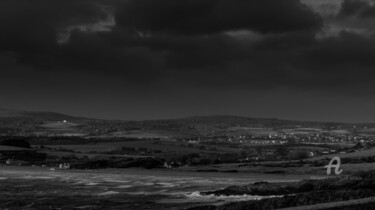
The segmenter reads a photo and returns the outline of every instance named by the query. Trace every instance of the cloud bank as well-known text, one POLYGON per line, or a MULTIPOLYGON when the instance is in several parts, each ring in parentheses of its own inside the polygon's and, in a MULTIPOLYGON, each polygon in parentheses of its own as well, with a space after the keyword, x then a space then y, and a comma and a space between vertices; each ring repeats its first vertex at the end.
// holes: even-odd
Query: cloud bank
MULTIPOLYGON (((236 0, 132 0, 125 1, 77 0, 0 0, 0 24, 2 28, 0 35, 0 65, 4 66, 10 63, 31 69, 35 71, 84 72, 91 75, 104 75, 123 78, 124 82, 145 86, 152 84, 168 83, 190 86, 205 86, 217 88, 268 89, 283 87, 298 89, 321 89, 325 90, 339 87, 352 88, 372 87, 375 76, 375 38, 369 25, 364 23, 361 29, 368 29, 366 34, 341 28, 335 36, 317 37, 326 30, 328 21, 312 8, 298 0, 266 0, 258 1, 236 0)), ((371 2, 359 0, 344 0, 334 23, 344 25, 349 18, 359 20, 373 18, 375 14, 375 7, 371 2)))

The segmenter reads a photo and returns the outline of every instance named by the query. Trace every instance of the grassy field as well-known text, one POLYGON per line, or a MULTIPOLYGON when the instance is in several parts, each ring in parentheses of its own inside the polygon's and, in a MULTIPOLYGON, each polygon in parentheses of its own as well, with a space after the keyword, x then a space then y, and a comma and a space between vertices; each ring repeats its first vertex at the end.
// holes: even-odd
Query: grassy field
POLYGON ((360 132, 372 134, 375 134, 375 128, 364 128, 366 129, 362 129, 360 132))
POLYGON ((331 130, 330 132, 334 134, 345 135, 346 134, 350 134, 351 132, 347 130, 331 130))
POLYGON ((326 147, 314 146, 294 146, 290 147, 290 150, 296 150, 311 151, 320 151, 327 150, 327 148, 326 147))
POLYGON ((292 134, 303 135, 307 135, 313 133, 321 133, 322 131, 322 129, 314 128, 296 128, 292 129, 282 129, 283 132, 287 134, 292 134))
POLYGON ((174 136, 170 133, 166 132, 159 131, 161 132, 154 131, 150 131, 138 130, 136 131, 121 131, 113 132, 109 134, 102 135, 99 137, 109 138, 113 137, 132 138, 144 139, 161 138, 161 139, 171 137, 169 136, 174 136))
POLYGON ((375 206, 375 197, 371 197, 369 198, 357 199, 353 200, 336 202, 327 203, 311 205, 307 206, 303 206, 286 208, 278 209, 281 210, 326 210, 347 209, 353 209, 351 210, 358 209, 371 209, 369 208, 375 206))
MULTIPOLYGON (((235 164, 220 164, 205 166, 194 166, 178 168, 174 170, 187 171, 211 171, 224 172, 239 173, 262 174, 273 174, 281 176, 300 175, 310 175, 311 177, 328 178, 327 173, 327 169, 322 166, 316 167, 306 164, 300 167, 281 167, 276 165, 272 167, 260 165, 256 166, 251 165, 234 163, 235 164)), ((350 175, 358 172, 369 171, 375 169, 375 163, 360 163, 356 164, 342 164, 339 169, 343 169, 343 175, 350 175)))
POLYGON ((320 156, 311 159, 320 159, 336 157, 336 156, 342 158, 358 158, 363 157, 374 156, 375 154, 375 148, 371 148, 371 149, 360 151, 350 153, 340 154, 332 154, 320 156))
POLYGON ((33 149, 18 147, 10 146, 6 146, 0 145, 0 151, 22 151, 29 150, 33 150, 33 149))
POLYGON ((47 122, 44 124, 40 126, 48 129, 65 129, 70 128, 76 126, 78 126, 78 124, 66 122, 47 122))
POLYGON ((78 145, 48 145, 49 148, 54 148, 58 149, 59 148, 70 149, 75 151, 86 152, 94 151, 99 152, 106 152, 121 149, 121 147, 142 148, 148 148, 154 150, 160 150, 164 152, 192 153, 199 153, 203 151, 205 152, 218 153, 222 153, 239 152, 239 149, 225 147, 223 146, 207 146, 216 148, 216 151, 202 150, 196 147, 189 147, 185 144, 180 142, 166 141, 144 140, 137 140, 135 141, 112 142, 100 143, 96 144, 78 145))

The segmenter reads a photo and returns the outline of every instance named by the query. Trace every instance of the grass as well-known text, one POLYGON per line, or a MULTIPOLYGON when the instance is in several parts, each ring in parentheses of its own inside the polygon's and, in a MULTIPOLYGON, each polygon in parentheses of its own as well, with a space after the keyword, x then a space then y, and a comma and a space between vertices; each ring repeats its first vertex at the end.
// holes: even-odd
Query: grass
POLYGON ((374 156, 375 154, 375 148, 371 148, 371 149, 359 151, 351 153, 339 154, 332 154, 320 156, 313 158, 312 160, 328 158, 332 158, 338 156, 336 157, 345 158, 358 158, 363 157, 374 156))
POLYGON ((366 209, 364 208, 369 209, 375 205, 375 197, 370 197, 368 198, 356 199, 354 200, 344 201, 325 203, 312 205, 306 206, 293 207, 280 209, 278 210, 324 210, 349 209, 353 209, 351 210, 360 209, 366 209))
POLYGON ((351 132, 347 130, 334 130, 330 131, 331 133, 345 135, 346 134, 350 134, 351 132))
POLYGON ((157 138, 167 138, 171 136, 171 134, 166 132, 149 131, 145 131, 141 130, 143 131, 119 131, 108 134, 105 134, 101 136, 104 137, 115 137, 132 138, 144 139, 157 138))
POLYGON ((375 132, 375 128, 365 128, 361 130, 360 131, 360 132, 365 133, 369 133, 374 134, 375 132))
POLYGON ((46 123, 40 126, 48 129, 63 129, 70 128, 76 126, 78 126, 78 124, 71 123, 67 122, 68 123, 58 122, 48 122, 50 123, 46 123))
POLYGON ((311 146, 310 146, 292 146, 288 149, 295 150, 313 151, 323 151, 328 149, 328 147, 311 146))
POLYGON ((30 150, 34 150, 32 149, 19 147, 7 146, 0 145, 0 151, 21 151, 30 150))
POLYGON ((239 149, 231 148, 220 146, 212 145, 214 146, 205 146, 211 148, 216 148, 216 151, 202 150, 196 147, 189 147, 185 145, 183 147, 182 142, 165 141, 143 140, 138 140, 136 141, 110 142, 94 144, 78 145, 48 145, 47 147, 59 149, 58 148, 70 149, 75 151, 86 152, 94 151, 99 152, 106 152, 114 150, 121 149, 121 147, 142 148, 148 148, 154 150, 160 150, 164 152, 174 152, 187 154, 188 153, 200 153, 204 152, 215 153, 222 153, 239 152, 239 149))

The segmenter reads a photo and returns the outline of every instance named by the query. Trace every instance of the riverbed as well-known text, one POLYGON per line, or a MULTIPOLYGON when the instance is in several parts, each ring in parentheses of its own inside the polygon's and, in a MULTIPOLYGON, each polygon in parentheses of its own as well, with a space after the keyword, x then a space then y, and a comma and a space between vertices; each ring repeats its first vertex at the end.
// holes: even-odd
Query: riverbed
POLYGON ((216 190, 234 185, 244 185, 260 181, 275 182, 291 182, 310 178, 310 175, 251 174, 245 173, 196 172, 187 172, 164 169, 113 169, 91 170, 61 170, 54 168, 0 166, 0 207, 14 209, 36 209, 40 208, 53 209, 99 209, 103 208, 110 209, 177 209, 202 204, 216 204, 233 201, 262 199, 267 197, 246 195, 238 196, 203 196, 199 192, 216 190))

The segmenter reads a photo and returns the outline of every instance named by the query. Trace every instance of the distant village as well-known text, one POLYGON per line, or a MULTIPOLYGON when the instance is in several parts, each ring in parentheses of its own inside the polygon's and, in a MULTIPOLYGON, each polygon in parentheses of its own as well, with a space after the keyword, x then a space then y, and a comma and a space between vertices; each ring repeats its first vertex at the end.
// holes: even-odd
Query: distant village
MULTIPOLYGON (((13 140, 8 140, 14 138, 8 133, 1 133, 0 138, 0 162, 9 165, 21 165, 27 163, 37 163, 41 165, 51 165, 55 168, 60 169, 113 166, 124 167, 130 167, 142 165, 148 165, 168 168, 185 166, 230 163, 245 163, 271 161, 280 161, 301 160, 331 154, 345 154, 368 150, 375 147, 375 137, 371 135, 366 135, 357 132, 355 127, 350 131, 338 127, 330 130, 307 128, 286 129, 256 128, 252 130, 240 130, 222 129, 220 134, 191 135, 186 137, 170 137, 134 136, 130 137, 122 136, 121 130, 128 129, 137 131, 141 125, 137 122, 128 124, 119 121, 111 122, 103 121, 91 123, 81 126, 66 120, 45 123, 40 126, 42 130, 30 133, 19 133, 18 137, 25 140, 24 145, 16 145, 23 141, 13 140), (64 148, 64 145, 93 145, 105 142, 122 142, 126 141, 144 141, 149 143, 142 146, 120 146, 116 149, 108 151, 91 151, 84 153, 64 148), (105 162, 107 157, 113 157, 115 162, 105 162), (87 134, 76 132, 88 129, 92 131, 87 134), (184 152, 177 152, 170 148, 171 146, 184 152), (65 156, 58 156, 57 153, 70 154, 65 156), (86 156, 96 157, 95 162, 86 156), (61 145, 57 147, 49 147, 49 145, 61 145), (105 135, 98 135, 94 133, 107 134, 105 135)), ((162 128, 179 129, 175 124, 161 124, 162 128)))
POLYGON ((209 142, 224 143, 226 142, 233 143, 260 145, 272 145, 295 144, 301 143, 308 144, 337 144, 342 143, 346 144, 369 143, 375 143, 375 136, 350 135, 346 134, 332 134, 328 133, 314 134, 303 134, 305 135, 297 134, 284 134, 254 135, 242 135, 224 136, 204 137, 200 137, 188 139, 184 140, 191 143, 209 142))

